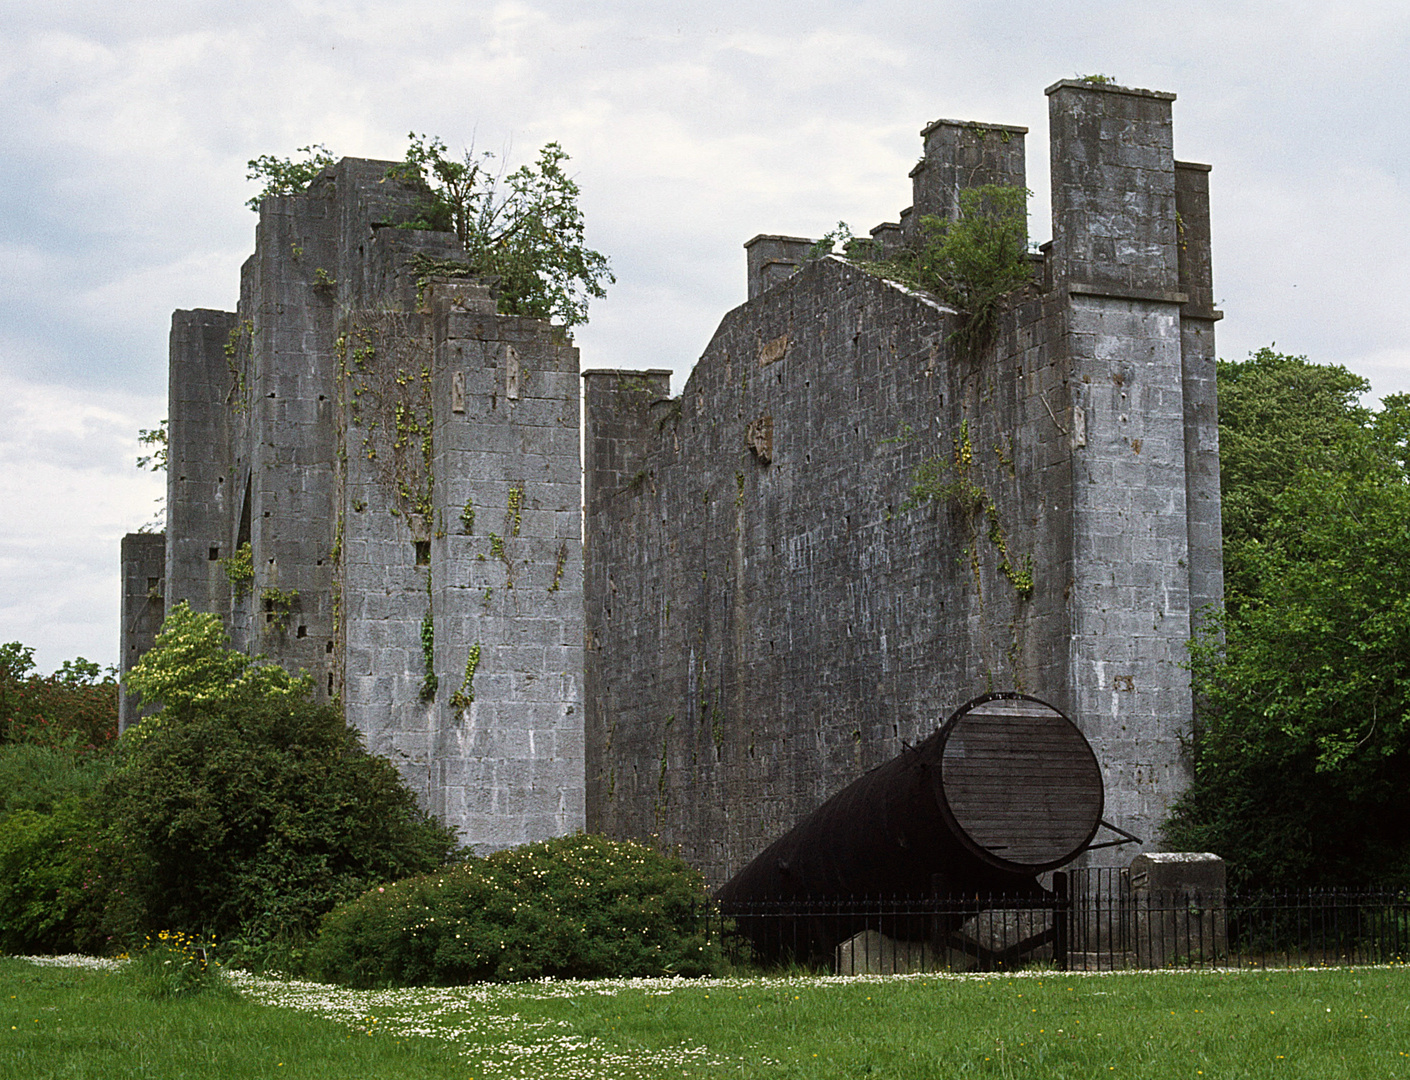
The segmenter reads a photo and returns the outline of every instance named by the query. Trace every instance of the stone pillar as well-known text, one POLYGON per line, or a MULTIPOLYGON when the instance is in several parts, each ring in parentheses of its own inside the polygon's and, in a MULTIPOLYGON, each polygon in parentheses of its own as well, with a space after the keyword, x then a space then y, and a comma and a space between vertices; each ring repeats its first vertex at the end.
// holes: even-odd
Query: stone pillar
POLYGON ((209 310, 174 311, 169 346, 169 400, 167 494, 167 519, 166 596, 172 607, 185 600, 195 611, 224 613, 228 605, 229 582, 220 559, 230 557, 229 524, 232 502, 239 498, 228 452, 230 432, 239 405, 231 363, 225 354, 239 323, 234 313, 209 310))
POLYGON ((1024 186, 1026 182, 1024 137, 1028 128, 1006 125, 985 125, 974 122, 940 119, 926 126, 921 133, 924 140, 923 158, 910 172, 913 185, 913 205, 903 219, 902 226, 907 244, 915 245, 923 238, 922 217, 931 216, 952 220, 958 217, 960 191, 985 185, 1024 186))
POLYGON ((1175 161, 1179 288, 1188 298, 1181 308, 1181 342, 1185 415, 1190 599, 1193 630, 1198 628, 1201 613, 1223 602, 1223 578, 1215 334, 1213 324, 1223 316, 1213 305, 1209 200, 1209 166, 1175 161))
POLYGON ((321 197, 269 197, 262 201, 256 244, 256 285, 249 314, 252 357, 250 387, 251 538, 253 554, 251 651, 264 653, 293 672, 312 672, 316 699, 329 700, 334 654, 333 552, 337 517, 335 498, 337 456, 335 318, 338 307, 338 247, 330 203, 321 197))
POLYGON ((119 734, 143 715, 135 698, 126 691, 126 675, 152 645, 163 621, 165 612, 163 575, 166 557, 165 535, 161 533, 134 533, 125 535, 121 543, 122 586, 119 661, 122 689, 120 693, 118 726, 119 734))
POLYGON ((1189 782, 1190 772, 1178 740, 1192 720, 1192 700, 1184 664, 1190 623, 1185 410, 1177 247, 1170 94, 1066 80, 1050 88, 1053 226, 1052 281, 1066 301, 1062 317, 1072 409, 1072 562, 1068 601, 1071 623, 1068 664, 1073 718, 1087 735, 1104 767, 1108 818, 1154 844, 1169 806, 1189 782))
POLYGON ((789 278, 798 268, 815 242, 805 238, 760 234, 746 242, 748 298, 751 299, 789 278))
POLYGON ((1226 905, 1226 868, 1224 860, 1210 853, 1154 853, 1138 855, 1130 865, 1130 885, 1134 911, 1137 961, 1142 968, 1217 962, 1227 955, 1226 905))
POLYGON ((580 476, 578 351, 543 320, 496 315, 494 301, 482 286, 467 283, 432 286, 434 462, 437 531, 431 546, 432 604, 438 682, 431 766, 432 806, 478 854, 584 828, 582 495, 580 476))

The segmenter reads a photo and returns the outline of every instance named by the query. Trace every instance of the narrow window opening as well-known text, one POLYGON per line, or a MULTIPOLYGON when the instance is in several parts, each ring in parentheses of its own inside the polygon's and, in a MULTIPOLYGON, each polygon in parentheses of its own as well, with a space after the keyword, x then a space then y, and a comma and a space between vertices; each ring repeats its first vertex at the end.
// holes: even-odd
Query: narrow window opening
POLYGON ((334 678, 332 673, 330 672, 327 677, 327 695, 332 696, 334 692, 334 678))
POLYGON ((419 540, 414 542, 415 565, 419 567, 424 566, 428 566, 430 561, 430 540, 419 540))
POLYGON ((158 586, 159 582, 159 578, 155 577, 147 577, 147 588, 149 592, 155 590, 158 586))
POLYGON ((325 651, 327 654, 331 654, 333 651, 333 643, 330 639, 330 641, 326 642, 325 651))
POLYGON ((217 561, 220 556, 220 551, 219 546, 210 546, 208 550, 208 561, 217 561))
POLYGON ((305 638, 307 635, 307 626, 301 625, 297 627, 296 636, 298 638, 305 638))

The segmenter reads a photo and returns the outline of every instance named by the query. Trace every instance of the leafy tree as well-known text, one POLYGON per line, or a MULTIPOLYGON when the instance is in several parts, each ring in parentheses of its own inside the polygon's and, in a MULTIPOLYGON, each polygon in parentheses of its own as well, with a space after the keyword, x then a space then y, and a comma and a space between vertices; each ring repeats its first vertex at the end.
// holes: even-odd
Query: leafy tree
POLYGON ((1305 469, 1336 472, 1343 468, 1346 448, 1364 437, 1372 414, 1357 402, 1370 389, 1368 381, 1339 366, 1323 366, 1264 347, 1242 362, 1218 362, 1219 423, 1222 515, 1225 550, 1226 602, 1234 610, 1258 584, 1246 578, 1255 553, 1278 516, 1278 499, 1305 469))
POLYGON ((117 684, 111 671, 105 672, 98 665, 81 657, 65 662, 50 676, 39 676, 33 661, 33 650, 16 641, 0 645, 0 742, 70 747, 96 746, 114 739, 117 733, 117 684))
POLYGON ((247 201, 246 205, 255 212, 259 211, 261 201, 268 196, 295 194, 303 191, 307 186, 324 168, 335 164, 335 159, 321 143, 298 148, 295 153, 303 156, 298 160, 262 155, 247 162, 247 180, 263 181, 263 185, 259 193, 247 201))
POLYGON ((259 940, 309 935, 321 914, 377 882, 439 867, 455 845, 449 830, 422 811, 389 762, 370 754, 335 709, 309 700, 310 681, 228 649, 217 616, 193 613, 185 603, 174 608, 152 648, 129 674, 130 688, 146 702, 160 701, 164 707, 123 736, 121 764, 109 775, 91 808, 100 837, 84 866, 84 886, 104 897, 82 923, 88 945, 127 938, 140 929, 172 928, 259 940))
POLYGON ((312 677, 307 672, 295 678, 277 664, 260 662, 227 647, 228 639, 217 615, 195 612, 183 600, 168 614, 151 647, 127 674, 127 688, 145 704, 159 703, 165 707, 159 717, 188 714, 191 709, 204 705, 217 705, 234 700, 291 699, 307 697, 312 688, 312 677))
MULTIPOLYGON (((504 175, 489 152, 466 151, 460 159, 448 155, 444 141, 411 132, 405 159, 390 170, 388 176, 419 188, 422 193, 414 218, 403 227, 455 232, 465 249, 466 259, 448 261, 413 258, 413 267, 424 275, 472 275, 499 278, 499 309, 502 313, 553 319, 569 328, 586 322, 589 299, 605 297, 605 285, 614 282, 606 256, 587 247, 577 184, 563 169, 569 158, 558 142, 550 142, 540 150, 537 160, 504 175)), ((256 210, 262 196, 301 190, 332 158, 323 146, 301 148, 303 162, 264 156, 250 161, 248 178, 266 181, 260 195, 249 203, 256 210)))
POLYGON ((165 471, 167 467, 169 442, 168 419, 163 419, 156 429, 139 429, 138 441, 151 448, 150 452, 139 456, 136 462, 139 469, 155 472, 165 471))
POLYGON ((1395 395, 1376 413, 1355 404, 1364 383, 1349 372, 1262 350, 1244 363, 1219 367, 1228 604, 1192 649, 1192 668, 1201 721, 1193 743, 1196 778, 1167 825, 1167 840, 1176 846, 1212 850, 1228 857, 1238 882, 1278 888, 1357 883, 1374 878, 1410 882, 1410 707, 1410 478, 1406 466, 1406 435, 1410 430, 1410 395, 1395 395))

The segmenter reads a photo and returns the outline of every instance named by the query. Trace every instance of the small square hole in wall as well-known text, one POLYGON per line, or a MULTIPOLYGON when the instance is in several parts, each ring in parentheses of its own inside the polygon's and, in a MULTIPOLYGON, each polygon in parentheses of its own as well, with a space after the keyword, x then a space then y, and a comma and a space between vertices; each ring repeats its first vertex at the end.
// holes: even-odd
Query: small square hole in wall
POLYGON ((211 546, 208 550, 208 561, 217 561, 219 558, 219 546, 211 546))
POLYGON ((420 540, 414 541, 415 563, 416 566, 428 566, 430 561, 430 549, 431 545, 429 540, 420 540))
POLYGON ((301 625, 297 627, 296 637, 301 638, 305 638, 307 635, 307 630, 306 626, 301 625))

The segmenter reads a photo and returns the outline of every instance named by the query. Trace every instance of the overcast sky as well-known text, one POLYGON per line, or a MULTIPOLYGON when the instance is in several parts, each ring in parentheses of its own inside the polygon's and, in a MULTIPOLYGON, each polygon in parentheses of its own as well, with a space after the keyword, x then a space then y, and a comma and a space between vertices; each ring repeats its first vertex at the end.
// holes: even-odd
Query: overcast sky
POLYGON ((31 644, 44 671, 77 654, 108 664, 117 656, 119 538, 151 519, 162 479, 135 470, 136 432, 165 416, 167 332, 173 308, 234 308, 239 267, 254 243, 245 161, 321 141, 337 155, 401 158, 411 129, 501 153, 516 165, 554 138, 571 154, 593 246, 609 255, 618 281, 577 336, 584 367, 671 367, 677 391, 723 313, 745 299, 744 241, 761 231, 816 237, 842 219, 861 233, 910 204, 908 171, 920 153, 919 128, 936 117, 1027 125, 1033 238, 1049 238, 1045 87, 1062 78, 1102 72, 1127 85, 1174 91, 1176 157, 1210 163, 1219 353, 1237 359, 1263 344, 1346 366, 1370 379, 1375 396, 1410 390, 1410 178, 1405 170, 1410 143, 1410 9, 1403 1, 1138 3, 752 2, 721 1, 682 16, 670 4, 575 0, 234 3, 0 0, 0 624, 0 640, 31 644))

